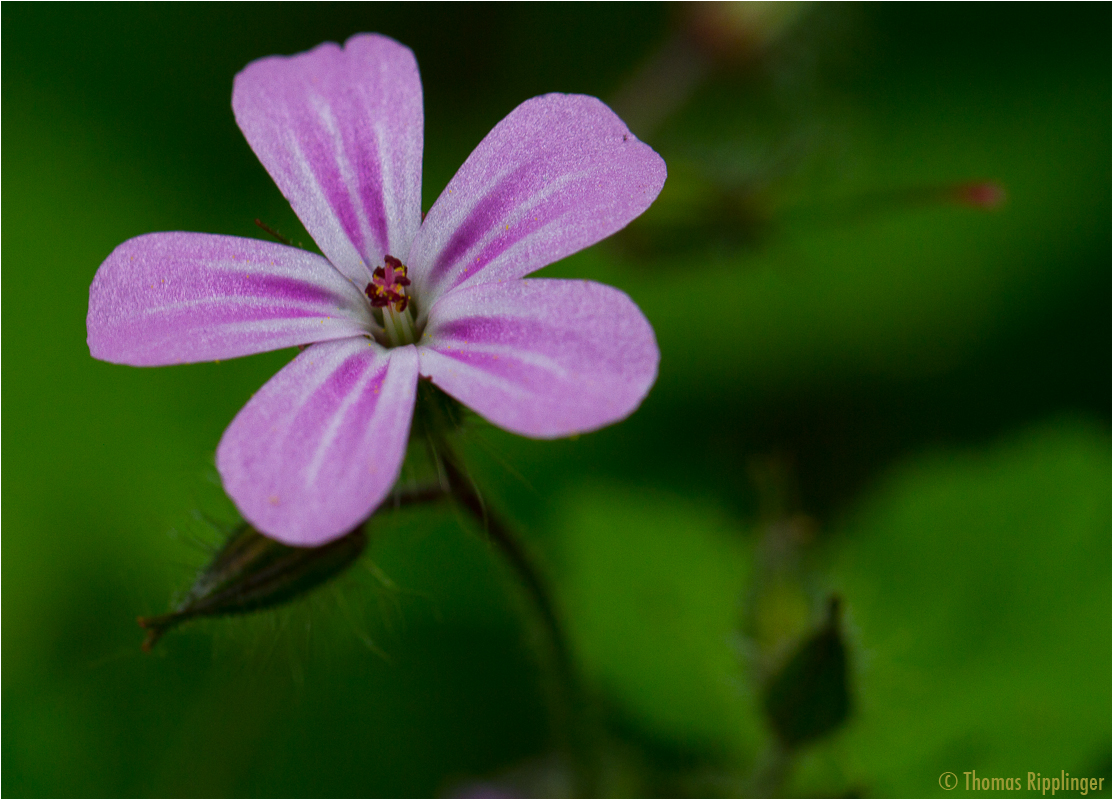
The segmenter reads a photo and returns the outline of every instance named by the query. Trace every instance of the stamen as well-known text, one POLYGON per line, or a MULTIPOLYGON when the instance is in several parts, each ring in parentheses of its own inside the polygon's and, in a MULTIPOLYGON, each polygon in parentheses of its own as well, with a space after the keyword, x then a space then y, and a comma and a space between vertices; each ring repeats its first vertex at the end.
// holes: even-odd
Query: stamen
POLYGON ((397 320, 401 329, 402 342, 412 343, 416 340, 411 323, 410 314, 404 312, 409 299, 404 297, 401 306, 397 309, 398 313, 397 320))
POLYGON ((383 306, 383 318, 384 330, 390 343, 396 344, 401 340, 395 325, 395 316, 391 311, 390 306, 383 306))
POLYGON ((407 312, 409 298, 404 288, 412 284, 407 275, 407 268, 399 259, 387 254, 384 259, 384 266, 376 268, 372 274, 372 279, 365 288, 365 292, 372 306, 383 310, 384 329, 389 340, 394 344, 411 343, 414 339, 410 316, 407 312))
POLYGON ((289 239, 270 226, 263 222, 258 217, 254 220, 256 225, 279 241, 279 242, 288 246, 292 246, 295 244, 289 239))

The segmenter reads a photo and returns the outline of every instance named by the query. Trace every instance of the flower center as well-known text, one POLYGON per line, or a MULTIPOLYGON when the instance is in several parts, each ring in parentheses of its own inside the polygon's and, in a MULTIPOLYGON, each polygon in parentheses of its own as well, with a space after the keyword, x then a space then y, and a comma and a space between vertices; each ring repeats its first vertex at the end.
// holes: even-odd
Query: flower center
POLYGON ((407 267, 396 258, 387 254, 385 258, 385 267, 379 267, 373 271, 372 281, 365 287, 365 292, 374 308, 383 308, 390 305, 398 312, 402 312, 406 309, 409 299, 405 293, 405 287, 411 283, 407 276, 407 267))
POLYGON ((385 265, 374 269, 371 280, 364 290, 373 308, 382 309, 384 331, 390 346, 414 343, 413 325, 409 309, 409 299, 404 288, 412 283, 407 276, 407 267, 398 259, 390 255, 385 255, 385 265))

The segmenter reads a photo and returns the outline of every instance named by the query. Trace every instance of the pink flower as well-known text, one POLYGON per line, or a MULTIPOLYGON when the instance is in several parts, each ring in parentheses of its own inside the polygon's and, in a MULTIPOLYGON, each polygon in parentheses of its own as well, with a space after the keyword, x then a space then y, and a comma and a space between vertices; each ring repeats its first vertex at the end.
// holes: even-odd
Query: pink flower
POLYGON ((656 379, 659 354, 651 326, 623 292, 587 280, 529 279, 523 276, 613 234, 645 211, 666 180, 665 162, 597 98, 550 93, 514 108, 477 146, 422 221, 420 196, 423 131, 422 88, 412 51, 383 35, 356 35, 341 48, 332 42, 292 57, 268 57, 249 64, 235 79, 232 103, 237 124, 325 256, 253 239, 180 232, 147 234, 122 243, 101 265, 90 288, 88 342, 92 356, 110 362, 146 366, 224 359, 313 342, 257 392, 229 425, 216 452, 225 488, 249 523, 290 545, 318 545, 343 534, 364 520, 392 489, 405 454, 419 378, 424 377, 502 429, 537 438, 560 437, 599 428, 632 414, 656 379))

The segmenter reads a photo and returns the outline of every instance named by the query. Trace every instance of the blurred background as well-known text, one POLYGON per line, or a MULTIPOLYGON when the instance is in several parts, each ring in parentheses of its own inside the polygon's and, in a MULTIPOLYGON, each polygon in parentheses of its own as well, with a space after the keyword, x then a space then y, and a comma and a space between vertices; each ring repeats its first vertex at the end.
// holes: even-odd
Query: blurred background
POLYGON ((2 18, 4 452, 2 792, 6 795, 514 796, 570 793, 582 768, 561 743, 545 651, 521 586, 477 527, 446 506, 378 515, 365 556, 343 576, 294 604, 251 616, 189 624, 143 654, 136 616, 164 612, 210 557, 234 512, 220 490, 212 456, 225 425, 293 352, 147 371, 93 361, 84 342, 88 287, 99 264, 123 240, 149 231, 188 230, 261 237, 255 217, 313 246, 233 123, 231 79, 249 60, 377 30, 413 48, 425 88, 425 208, 489 129, 522 100, 551 90, 601 96, 668 162, 669 179, 655 206, 620 234, 543 272, 594 279, 627 290, 654 325, 662 353, 660 380, 628 421, 574 440, 538 443, 475 424, 466 435, 467 460, 488 504, 511 522, 549 581, 584 683, 580 723, 597 793, 617 795, 942 795, 940 773, 1019 778, 1029 773, 1101 778, 1110 796, 1110 6, 1086 5, 270 5, 8 5, 2 18))

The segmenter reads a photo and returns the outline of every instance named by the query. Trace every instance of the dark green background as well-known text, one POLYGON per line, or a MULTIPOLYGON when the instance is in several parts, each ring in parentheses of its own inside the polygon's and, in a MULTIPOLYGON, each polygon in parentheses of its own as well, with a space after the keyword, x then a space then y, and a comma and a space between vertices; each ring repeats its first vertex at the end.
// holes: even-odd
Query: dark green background
MULTIPOLYGON (((819 620, 829 592, 843 597, 855 712, 846 726, 793 759, 785 793, 940 796, 939 773, 1103 775, 1110 786, 1110 9, 1109 5, 988 5, 810 7, 760 58, 720 65, 647 140, 668 162, 671 177, 654 208, 621 235, 547 270, 623 287, 653 322, 662 352, 660 379, 642 408, 623 424, 572 441, 532 442, 480 425, 468 436, 470 461, 489 503, 507 514, 546 569, 595 702, 612 793, 742 793, 768 753, 770 734, 758 710, 763 678, 819 620), (924 190, 982 178, 1000 182, 1009 199, 993 211, 924 199, 924 190)), ((613 97, 692 12, 661 5, 6 5, 2 14, 4 479, 2 788, 4 795, 421 795, 464 792, 477 779, 561 789, 528 607, 496 553, 450 510, 397 513, 375 523, 368 556, 342 579, 294 606, 250 618, 186 627, 145 656, 135 616, 164 611, 219 539, 205 518, 231 519, 211 460, 222 430, 252 393, 291 356, 288 351, 218 364, 141 370, 93 362, 85 344, 86 291, 99 263, 124 239, 155 230, 191 230, 259 237, 255 217, 309 241, 236 128, 229 105, 233 75, 252 59, 373 30, 413 47, 425 82, 425 207, 484 134, 522 99, 553 90, 613 97)))

